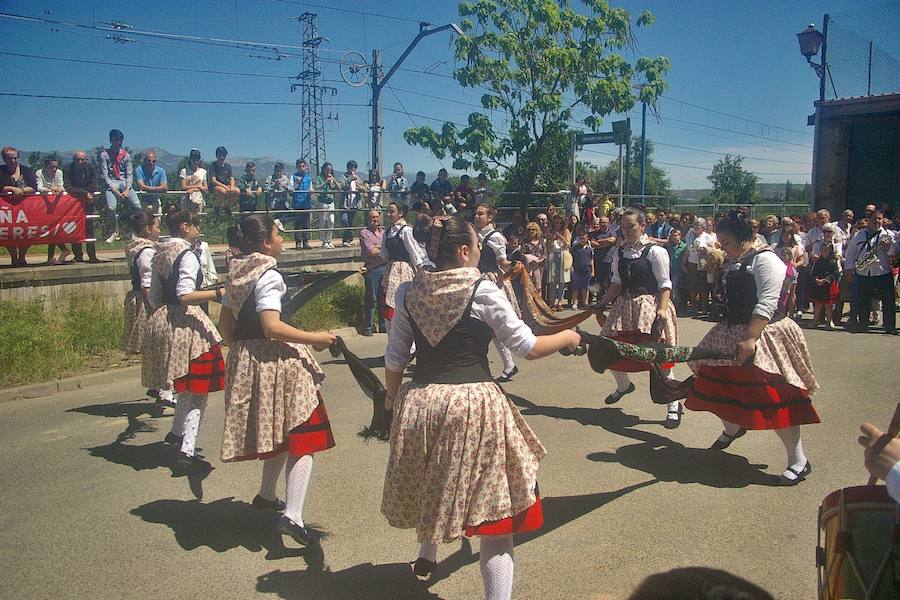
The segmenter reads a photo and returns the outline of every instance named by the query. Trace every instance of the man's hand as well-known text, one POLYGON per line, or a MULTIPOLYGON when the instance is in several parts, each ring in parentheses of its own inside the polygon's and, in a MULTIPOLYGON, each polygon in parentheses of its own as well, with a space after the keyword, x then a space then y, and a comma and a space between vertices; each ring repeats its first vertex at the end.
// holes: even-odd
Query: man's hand
POLYGON ((861 434, 858 439, 858 443, 865 448, 864 455, 866 468, 875 477, 884 480, 892 468, 900 459, 900 438, 892 437, 882 432, 871 423, 865 422, 860 427, 861 434))

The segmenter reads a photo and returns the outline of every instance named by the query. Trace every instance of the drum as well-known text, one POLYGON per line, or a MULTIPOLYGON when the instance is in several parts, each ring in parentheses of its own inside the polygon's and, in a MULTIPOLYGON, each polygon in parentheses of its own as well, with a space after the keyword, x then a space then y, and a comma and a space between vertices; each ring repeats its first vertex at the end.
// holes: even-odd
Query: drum
POLYGON ((900 532, 898 528, 898 506, 888 495, 885 487, 872 485, 844 488, 829 494, 819 508, 817 559, 819 600, 855 599, 876 600, 897 600, 900 596, 900 532))

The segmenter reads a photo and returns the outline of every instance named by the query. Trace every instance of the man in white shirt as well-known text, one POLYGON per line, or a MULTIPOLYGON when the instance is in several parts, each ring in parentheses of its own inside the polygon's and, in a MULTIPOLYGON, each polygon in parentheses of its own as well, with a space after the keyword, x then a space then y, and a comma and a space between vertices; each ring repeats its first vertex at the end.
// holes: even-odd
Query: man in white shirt
POLYGON ((846 245, 850 238, 850 233, 854 220, 854 212, 849 209, 845 209, 842 214, 841 219, 833 223, 837 229, 835 236, 835 240, 841 243, 843 252, 844 254, 846 251, 846 245))
MULTIPOLYGON (((37 193, 42 194, 60 194, 65 192, 63 177, 63 172, 59 167, 59 159, 52 155, 44 158, 43 168, 36 171, 37 193)), ((65 244, 48 244, 47 264, 53 265, 65 264, 71 253, 67 248, 65 244), (62 253, 58 259, 54 256, 57 245, 62 253)))
POLYGON ((885 334, 897 335, 896 324, 896 310, 891 269, 891 260, 894 250, 895 233, 882 228, 883 214, 880 210, 875 210, 868 218, 868 227, 858 232, 848 243, 845 261, 845 271, 854 287, 854 291, 850 314, 845 329, 852 332, 868 332, 870 323, 869 310, 875 297, 880 297, 885 334), (877 259, 862 269, 856 268, 857 263, 872 251, 877 259))

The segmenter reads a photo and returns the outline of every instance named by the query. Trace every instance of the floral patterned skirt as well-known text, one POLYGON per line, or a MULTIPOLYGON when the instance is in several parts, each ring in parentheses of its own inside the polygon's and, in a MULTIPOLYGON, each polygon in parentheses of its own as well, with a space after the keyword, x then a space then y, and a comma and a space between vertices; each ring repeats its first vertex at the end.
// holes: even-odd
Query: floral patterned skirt
MULTIPOLYGON (((671 345, 678 345, 677 315, 674 306, 670 301, 668 308, 668 317, 663 323, 661 340, 651 340, 652 325, 657 317, 657 297, 651 294, 644 294, 634 297, 621 295, 614 301, 601 331, 602 335, 622 342, 636 344, 658 341, 671 345)), ((649 363, 630 359, 619 359, 608 368, 622 372, 633 372, 650 371, 649 363)), ((663 368, 672 368, 675 364, 667 363, 662 365, 663 368)))
POLYGON ((383 300, 382 304, 385 309, 385 318, 391 319, 393 315, 393 310, 395 307, 395 295, 400 285, 413 279, 415 275, 415 271, 413 267, 410 263, 403 261, 390 261, 387 266, 382 277, 381 288, 383 296, 383 300), (390 314, 387 314, 387 309, 390 309, 390 314))
POLYGON ((144 297, 143 291, 130 290, 126 295, 123 306, 124 310, 123 327, 122 350, 129 354, 140 354, 149 316, 153 310, 144 297))
POLYGON ((448 543, 465 534, 486 534, 494 526, 494 531, 540 526, 536 480, 538 464, 547 452, 515 406, 494 382, 460 384, 418 384, 411 381, 400 388, 394 408, 390 453, 383 491, 382 510, 390 525, 399 528, 416 528, 419 542, 448 543))
POLYGON ((300 435, 307 440, 296 440, 298 449, 302 446, 311 451, 301 453, 306 454, 332 447, 334 442, 318 389, 325 376, 320 367, 305 345, 264 339, 238 340, 231 347, 227 362, 226 410, 221 457, 224 462, 263 458, 288 450, 295 442, 290 439, 294 434, 300 435), (313 440, 320 437, 330 438, 330 445, 313 440))
POLYGON ((162 305, 153 312, 148 320, 142 348, 142 386, 152 389, 174 389, 174 381, 189 374, 191 370, 191 362, 210 351, 213 347, 221 342, 221 337, 212 322, 199 306, 162 305))

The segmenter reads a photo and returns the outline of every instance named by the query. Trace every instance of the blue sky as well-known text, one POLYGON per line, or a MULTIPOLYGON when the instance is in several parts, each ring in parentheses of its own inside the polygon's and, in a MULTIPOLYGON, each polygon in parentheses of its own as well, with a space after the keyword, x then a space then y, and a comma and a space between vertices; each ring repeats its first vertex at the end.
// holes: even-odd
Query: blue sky
MULTIPOLYGON (((418 31, 417 20, 424 19, 438 25, 459 19, 455 2, 370 1, 366 3, 322 0, 309 4, 287 0, 199 0, 189 3, 161 0, 152 3, 111 1, 5 0, 0 7, 5 12, 53 18, 85 26, 53 26, 0 18, 0 45, 6 73, 0 92, 85 96, 264 102, 300 102, 299 92, 291 94, 289 77, 301 71, 298 57, 272 61, 273 53, 166 41, 121 33, 137 42, 115 43, 89 25, 117 19, 141 29, 188 35, 300 45, 300 26, 289 19, 307 10, 317 13, 323 42, 324 76, 338 93, 326 99, 327 132, 327 158, 338 166, 353 158, 363 165, 370 159, 368 106, 338 106, 368 103, 369 87, 353 88, 341 82, 337 63, 348 49, 370 56, 372 48, 382 48, 386 71, 418 31), (205 74, 25 58, 11 53, 136 65, 200 69, 272 76, 205 74), (356 10, 403 17, 411 21, 347 12, 356 10)), ((668 91, 660 106, 663 123, 648 118, 648 137, 657 142, 655 157, 678 188, 709 186, 705 177, 722 152, 748 156, 744 166, 760 174, 761 181, 809 182, 813 130, 805 124, 818 93, 818 80, 799 53, 795 34, 812 21, 821 29, 822 16, 883 5, 885 1, 701 1, 632 2, 612 2, 636 15, 646 8, 656 15, 655 25, 637 30, 639 52, 646 55, 666 54, 672 62, 668 91)), ((109 128, 124 129, 129 147, 158 147, 183 154, 196 145, 210 159, 214 148, 224 143, 234 155, 294 158, 298 154, 300 107, 138 103, 0 97, 4 121, 2 144, 31 149, 91 147, 105 143, 109 128)), ((383 94, 384 164, 400 159, 409 171, 434 171, 442 165, 426 151, 406 145, 401 133, 413 124, 439 126, 434 118, 464 122, 471 108, 458 103, 478 104, 479 93, 462 89, 453 79, 423 73, 449 74, 453 67, 451 33, 428 37, 412 53, 383 94)), ((613 158, 615 146, 592 146, 578 157, 604 164, 613 158)), ((634 131, 639 132, 639 105, 631 113, 634 131)))

